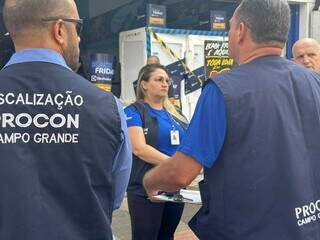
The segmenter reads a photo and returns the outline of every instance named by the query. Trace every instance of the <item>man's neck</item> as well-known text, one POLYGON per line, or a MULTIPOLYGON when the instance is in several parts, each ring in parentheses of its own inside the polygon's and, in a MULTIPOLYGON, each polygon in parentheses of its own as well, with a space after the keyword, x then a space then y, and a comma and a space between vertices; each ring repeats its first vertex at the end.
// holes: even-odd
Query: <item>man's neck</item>
POLYGON ((248 63, 258 58, 266 56, 272 56, 272 55, 276 56, 280 56, 282 52, 282 50, 280 47, 276 47, 262 46, 264 47, 260 47, 246 51, 246 53, 242 56, 240 56, 239 60, 239 64, 243 64, 248 63))
POLYGON ((33 45, 15 45, 15 51, 17 52, 22 51, 26 49, 49 49, 56 52, 61 54, 59 50, 51 46, 39 44, 40 45, 36 45, 32 44, 33 45))
POLYGON ((26 49, 41 48, 46 49, 50 49, 57 52, 61 54, 61 52, 58 46, 52 42, 44 39, 41 40, 32 38, 29 37, 30 40, 20 41, 18 40, 14 41, 15 49, 17 52, 26 49))

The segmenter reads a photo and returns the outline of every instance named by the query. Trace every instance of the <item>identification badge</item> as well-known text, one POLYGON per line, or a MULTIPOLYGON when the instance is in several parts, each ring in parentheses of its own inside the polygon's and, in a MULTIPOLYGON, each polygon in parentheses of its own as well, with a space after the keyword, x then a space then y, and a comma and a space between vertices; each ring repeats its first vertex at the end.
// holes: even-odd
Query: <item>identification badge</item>
POLYGON ((178 145, 180 144, 179 131, 177 130, 172 130, 170 131, 171 139, 171 145, 178 145))

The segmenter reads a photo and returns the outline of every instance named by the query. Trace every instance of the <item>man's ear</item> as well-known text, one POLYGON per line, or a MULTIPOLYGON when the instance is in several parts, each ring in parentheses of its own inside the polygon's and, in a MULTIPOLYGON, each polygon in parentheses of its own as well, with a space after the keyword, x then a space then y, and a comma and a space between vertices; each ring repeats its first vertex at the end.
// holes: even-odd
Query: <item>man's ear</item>
POLYGON ((53 26, 53 36, 55 40, 60 45, 64 45, 65 43, 65 39, 66 31, 65 26, 62 20, 58 20, 53 26))
POLYGON ((247 25, 243 22, 242 21, 239 25, 238 36, 238 42, 243 42, 243 40, 247 37, 248 31, 249 30, 247 25))

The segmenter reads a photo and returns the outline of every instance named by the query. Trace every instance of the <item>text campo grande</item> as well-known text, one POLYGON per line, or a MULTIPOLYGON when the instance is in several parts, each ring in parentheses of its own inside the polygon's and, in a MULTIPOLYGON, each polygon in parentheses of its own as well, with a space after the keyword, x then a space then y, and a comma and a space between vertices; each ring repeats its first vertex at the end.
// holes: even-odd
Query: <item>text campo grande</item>
MULTIPOLYGON (((73 110, 72 113, 63 114, 58 112, 49 114, 47 113, 39 113, 33 114, 29 112, 14 113, 8 112, 0 113, 0 125, 1 129, 0 136, 0 144, 4 144, 27 143, 31 142, 39 144, 68 143, 79 143, 79 134, 76 132, 80 125, 80 115, 73 110)), ((31 93, 0 93, 0 106, 11 105, 45 106, 46 111, 51 107, 54 107, 59 110, 62 110, 65 106, 78 107, 82 106, 84 102, 83 96, 77 95, 72 95, 72 91, 67 91, 64 93, 53 94, 31 93)))
POLYGON ((295 208, 295 213, 297 221, 297 225, 300 226, 300 227, 311 223, 320 220, 320 199, 315 201, 314 201, 302 206, 298 207, 295 208))

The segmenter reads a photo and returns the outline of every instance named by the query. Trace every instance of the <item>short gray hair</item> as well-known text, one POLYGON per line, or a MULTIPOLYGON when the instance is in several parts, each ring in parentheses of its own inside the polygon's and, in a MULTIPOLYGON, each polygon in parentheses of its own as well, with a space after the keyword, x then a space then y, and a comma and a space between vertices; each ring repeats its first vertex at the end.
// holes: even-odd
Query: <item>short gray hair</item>
POLYGON ((251 31, 251 36, 253 40, 257 43, 272 43, 279 44, 283 47, 286 42, 288 38, 290 19, 290 8, 287 0, 242 0, 239 6, 236 11, 236 20, 239 25, 242 22, 247 23, 251 31))
POLYGON ((57 16, 61 17, 63 16, 67 17, 71 9, 69 4, 67 0, 6 0, 4 5, 3 12, 3 17, 5 25, 8 31, 12 37, 18 34, 22 31, 28 28, 33 27, 37 28, 46 26, 46 23, 42 22, 42 18, 57 16))

